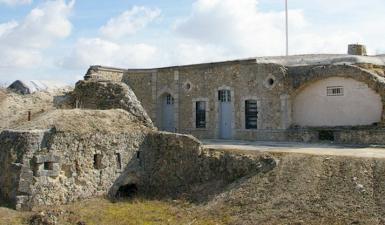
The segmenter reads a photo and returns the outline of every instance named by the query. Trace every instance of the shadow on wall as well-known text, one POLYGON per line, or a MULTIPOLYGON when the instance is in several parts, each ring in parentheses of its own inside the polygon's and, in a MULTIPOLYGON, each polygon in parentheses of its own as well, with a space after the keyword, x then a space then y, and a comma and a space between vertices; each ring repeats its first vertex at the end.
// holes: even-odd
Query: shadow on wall
POLYGON ((213 194, 221 192, 227 185, 245 176, 268 172, 276 167, 276 161, 269 155, 265 153, 251 154, 209 150, 210 149, 203 149, 201 143, 196 139, 191 136, 162 132, 152 132, 145 139, 136 155, 128 164, 121 175, 115 182, 108 194, 113 201, 123 197, 131 197, 136 194, 140 194, 149 198, 176 198, 181 197, 196 201, 208 201, 213 194))

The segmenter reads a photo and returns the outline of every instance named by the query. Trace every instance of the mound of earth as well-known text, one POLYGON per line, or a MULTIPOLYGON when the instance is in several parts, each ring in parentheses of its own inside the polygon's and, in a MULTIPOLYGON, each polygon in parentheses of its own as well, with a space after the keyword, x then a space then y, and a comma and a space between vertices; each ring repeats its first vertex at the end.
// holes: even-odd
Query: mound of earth
POLYGON ((357 158, 337 156, 322 156, 287 153, 271 153, 279 162, 278 166, 271 171, 264 174, 260 173, 240 180, 227 187, 225 191, 215 197, 206 205, 207 209, 213 213, 224 213, 231 217, 231 224, 385 224, 385 218, 385 159, 357 158))
POLYGON ((32 94, 28 95, 23 95, 8 91, 4 89, 0 91, 0 131, 9 128, 14 127, 28 120, 28 113, 30 110, 32 119, 37 116, 45 112, 53 110, 57 108, 55 105, 60 98, 64 93, 62 92, 36 92, 32 94))
POLYGON ((33 120, 24 122, 10 128, 17 130, 25 130, 48 129, 55 128, 56 131, 70 132, 75 133, 90 133, 94 132, 111 133, 124 131, 128 132, 136 130, 144 130, 149 129, 137 120, 137 117, 126 111, 121 109, 103 110, 87 110, 73 109, 71 110, 53 110, 36 116, 33 120))

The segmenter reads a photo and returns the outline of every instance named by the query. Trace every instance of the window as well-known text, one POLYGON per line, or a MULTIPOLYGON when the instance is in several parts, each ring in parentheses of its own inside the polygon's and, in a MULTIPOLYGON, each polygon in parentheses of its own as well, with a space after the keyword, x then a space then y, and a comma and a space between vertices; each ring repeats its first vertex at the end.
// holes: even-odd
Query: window
POLYGON ((218 101, 223 102, 231 102, 231 94, 230 90, 219 90, 218 93, 218 101))
POLYGON ((116 157, 117 169, 121 169, 122 168, 121 161, 121 154, 120 153, 116 153, 115 155, 116 157))
POLYGON ((246 100, 245 103, 245 128, 248 129, 257 129, 257 122, 258 116, 257 101, 255 100, 246 100))
POLYGON ((169 105, 173 105, 174 103, 174 99, 169 93, 166 97, 166 104, 169 105))
POLYGON ((206 102, 204 101, 197 101, 196 104, 196 128, 206 128, 206 102))
POLYGON ((102 155, 100 154, 95 154, 94 157, 94 169, 101 169, 102 167, 102 155))
POLYGON ((44 170, 53 170, 53 164, 55 163, 51 162, 44 162, 44 170))
POLYGON ((344 90, 342 86, 330 86, 332 87, 327 87, 327 96, 343 96, 344 94, 344 90))

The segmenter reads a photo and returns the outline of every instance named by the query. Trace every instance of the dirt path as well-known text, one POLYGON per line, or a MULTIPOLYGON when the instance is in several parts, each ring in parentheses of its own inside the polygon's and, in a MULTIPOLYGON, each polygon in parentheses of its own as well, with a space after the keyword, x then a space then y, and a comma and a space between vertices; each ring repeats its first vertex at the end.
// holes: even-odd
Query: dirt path
POLYGON ((270 152, 299 153, 315 155, 322 155, 345 156, 355 157, 376 158, 385 158, 385 146, 353 146, 339 145, 323 143, 306 143, 284 142, 261 142, 226 140, 202 140, 205 148, 220 150, 236 150, 253 151, 270 152))

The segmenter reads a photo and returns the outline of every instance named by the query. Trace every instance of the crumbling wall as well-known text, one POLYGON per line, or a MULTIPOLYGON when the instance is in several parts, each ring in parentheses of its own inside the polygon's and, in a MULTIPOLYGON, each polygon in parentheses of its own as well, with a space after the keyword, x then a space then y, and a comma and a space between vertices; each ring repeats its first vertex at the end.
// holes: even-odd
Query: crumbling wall
POLYGON ((0 135, 0 194, 1 198, 17 206, 17 202, 22 201, 23 196, 31 193, 31 190, 28 184, 32 182, 32 172, 30 162, 25 156, 33 156, 33 149, 39 149, 43 136, 43 132, 39 131, 3 131, 0 135))
POLYGON ((135 164, 135 155, 147 133, 140 130, 123 133, 95 133, 83 134, 51 131, 22 132, 14 131, 5 131, 0 136, 1 145, 0 158, 1 162, 0 185, 1 195, 15 207, 19 209, 29 209, 35 206, 65 204, 73 201, 90 197, 105 195, 111 186, 129 163, 135 164))
POLYGON ((98 132, 84 133, 52 130, 27 131, 5 131, 0 134, 1 147, 0 156, 1 163, 0 184, 1 196, 6 199, 17 209, 30 209, 38 206, 63 204, 91 197, 102 196, 108 193, 112 197, 116 197, 119 188, 125 185, 135 185, 141 193, 157 196, 178 196, 182 194, 189 193, 201 185, 218 181, 221 187, 237 179, 247 175, 270 170, 275 167, 276 163, 271 157, 262 154, 256 157, 236 153, 220 152, 203 149, 200 142, 191 136, 138 129, 127 132, 98 132))
MULTIPOLYGON (((198 188, 212 182, 219 182, 221 187, 234 181, 235 180, 248 175, 271 170, 276 166, 276 161, 267 154, 261 154, 257 156, 244 153, 240 153, 220 152, 208 149, 204 149, 199 141, 191 136, 164 132, 150 132, 144 143, 143 152, 140 158, 142 165, 141 187, 143 192, 150 195, 176 197, 182 194, 186 194, 194 192, 198 188)), ((207 194, 211 190, 205 190, 207 194)))

